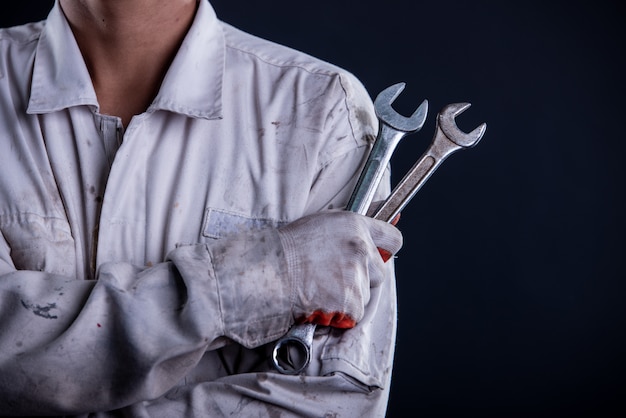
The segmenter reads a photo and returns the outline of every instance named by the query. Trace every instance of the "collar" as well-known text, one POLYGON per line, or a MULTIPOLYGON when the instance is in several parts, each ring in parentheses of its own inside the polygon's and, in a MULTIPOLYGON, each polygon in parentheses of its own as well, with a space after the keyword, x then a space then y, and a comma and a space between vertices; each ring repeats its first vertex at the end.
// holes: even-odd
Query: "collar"
MULTIPOLYGON (((198 118, 211 119, 221 118, 222 102, 222 80, 224 68, 224 38, 220 24, 212 7, 207 0, 199 0, 198 8, 192 24, 167 72, 157 95, 147 111, 166 110, 198 118)), ((32 114, 47 113, 74 106, 83 105, 98 107, 98 103, 88 71, 69 25, 57 0, 48 16, 38 43, 35 57, 30 97, 27 112, 32 114)))

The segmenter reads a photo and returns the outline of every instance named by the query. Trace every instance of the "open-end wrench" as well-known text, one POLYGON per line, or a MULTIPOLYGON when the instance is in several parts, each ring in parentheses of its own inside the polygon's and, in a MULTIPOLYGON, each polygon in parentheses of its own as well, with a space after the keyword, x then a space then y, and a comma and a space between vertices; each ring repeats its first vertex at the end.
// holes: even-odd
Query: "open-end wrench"
POLYGON ((365 165, 358 180, 354 191, 347 205, 347 210, 362 214, 366 213, 371 203, 395 148, 401 139, 408 134, 420 131, 426 119, 428 108, 428 103, 425 99, 416 110, 411 117, 405 117, 396 112, 391 105, 405 87, 405 83, 398 83, 383 90, 376 98, 374 102, 375 111, 379 121, 379 129, 377 137, 373 145, 365 165))
MULTIPOLYGON (((366 213, 371 203, 395 148, 401 139, 408 134, 420 131, 427 117, 428 103, 425 99, 410 117, 405 117, 396 112, 391 105, 405 87, 405 83, 397 83, 380 92, 373 103, 379 123, 378 133, 367 160, 347 205, 347 210, 362 214, 366 213)), ((310 360, 315 324, 300 324, 292 327, 286 335, 277 341, 273 349, 272 360, 274 366, 280 373, 294 375, 299 373, 306 368, 310 360)))
POLYGON ((436 132, 430 146, 393 190, 389 197, 374 211, 368 212, 368 215, 377 219, 391 222, 406 205, 432 174, 447 157, 458 150, 465 149, 475 146, 484 135, 487 124, 483 123, 469 133, 462 132, 456 124, 455 117, 470 107, 471 103, 456 103, 445 106, 438 115, 436 125, 436 132))

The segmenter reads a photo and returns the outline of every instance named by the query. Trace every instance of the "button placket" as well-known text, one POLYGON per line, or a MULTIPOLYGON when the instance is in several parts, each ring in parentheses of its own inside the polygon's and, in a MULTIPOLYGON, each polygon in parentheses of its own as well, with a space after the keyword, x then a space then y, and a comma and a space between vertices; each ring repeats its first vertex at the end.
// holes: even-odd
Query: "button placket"
POLYGON ((105 146, 107 150, 107 156, 110 160, 110 169, 104 190, 99 222, 99 244, 97 250, 96 261, 97 265, 107 261, 126 261, 136 264, 142 264, 144 255, 145 217, 145 170, 140 169, 145 166, 145 153, 141 151, 139 130, 141 124, 136 121, 136 116, 124 131, 119 118, 111 118, 103 132, 103 136, 106 132, 105 146))

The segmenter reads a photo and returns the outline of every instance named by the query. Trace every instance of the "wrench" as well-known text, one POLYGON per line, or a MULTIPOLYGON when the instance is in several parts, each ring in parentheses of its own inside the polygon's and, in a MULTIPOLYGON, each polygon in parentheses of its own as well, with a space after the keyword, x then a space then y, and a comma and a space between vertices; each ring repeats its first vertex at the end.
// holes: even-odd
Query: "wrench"
POLYGON ((383 90, 377 97, 374 103, 375 111, 379 121, 379 132, 370 152, 366 163, 357 182, 355 189, 347 205, 347 210, 362 214, 367 212, 393 152, 400 140, 407 134, 419 131, 422 127, 425 121, 428 109, 428 103, 425 99, 416 110, 411 117, 404 117, 396 112, 391 105, 405 87, 405 83, 398 83, 383 90))
POLYGON ((446 158, 456 151, 473 147, 479 142, 486 130, 486 123, 482 123, 470 133, 461 132, 456 123, 454 118, 470 107, 471 103, 456 103, 445 106, 438 115, 436 125, 436 132, 430 146, 393 190, 389 197, 374 211, 367 214, 373 218, 390 222, 394 219, 446 158))
MULTIPOLYGON (((405 117, 397 113, 391 105, 405 87, 405 83, 397 83, 380 92, 374 102, 375 112, 379 120, 379 128, 378 133, 367 160, 347 205, 347 210, 362 214, 366 213, 371 203, 388 163, 395 148, 401 139, 408 134, 419 131, 425 122, 428 107, 428 103, 425 99, 410 117, 405 117)), ((272 361, 275 368, 282 374, 296 375, 306 368, 310 360, 311 350, 316 324, 300 324, 292 327, 287 334, 276 342, 272 355, 272 361)))

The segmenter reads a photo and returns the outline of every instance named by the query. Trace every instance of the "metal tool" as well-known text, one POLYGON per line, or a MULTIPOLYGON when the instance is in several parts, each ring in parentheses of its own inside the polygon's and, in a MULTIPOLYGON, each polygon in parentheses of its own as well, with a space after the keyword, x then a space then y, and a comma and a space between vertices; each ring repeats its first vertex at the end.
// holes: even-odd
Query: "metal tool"
MULTIPOLYGON (((396 112, 391 105, 405 87, 405 83, 398 83, 383 90, 376 98, 374 102, 375 112, 379 120, 379 131, 346 209, 361 214, 365 214, 371 203, 395 148, 401 139, 408 134, 420 131, 427 117, 428 103, 425 99, 410 117, 405 117, 396 112)), ((300 373, 309 364, 314 333, 316 324, 300 324, 292 327, 288 333, 276 342, 272 356, 272 360, 275 367, 280 373, 294 375, 300 373)))
POLYGON ((387 88, 378 95, 374 103, 375 111, 379 121, 379 132, 370 152, 366 163, 357 182, 355 189, 347 205, 347 210, 361 214, 366 213, 372 201, 392 154, 400 140, 408 134, 420 131, 426 119, 428 108, 428 103, 425 99, 416 110, 411 117, 404 117, 396 112, 391 105, 405 87, 405 83, 398 83, 387 88))
POLYGON ((395 218, 444 160, 454 152, 475 146, 484 135, 487 124, 483 123, 469 133, 462 132, 456 124, 455 117, 470 107, 471 103, 457 103, 448 105, 438 114, 435 135, 430 146, 404 177, 396 186, 390 195, 375 211, 368 213, 371 217, 389 222, 395 218))

